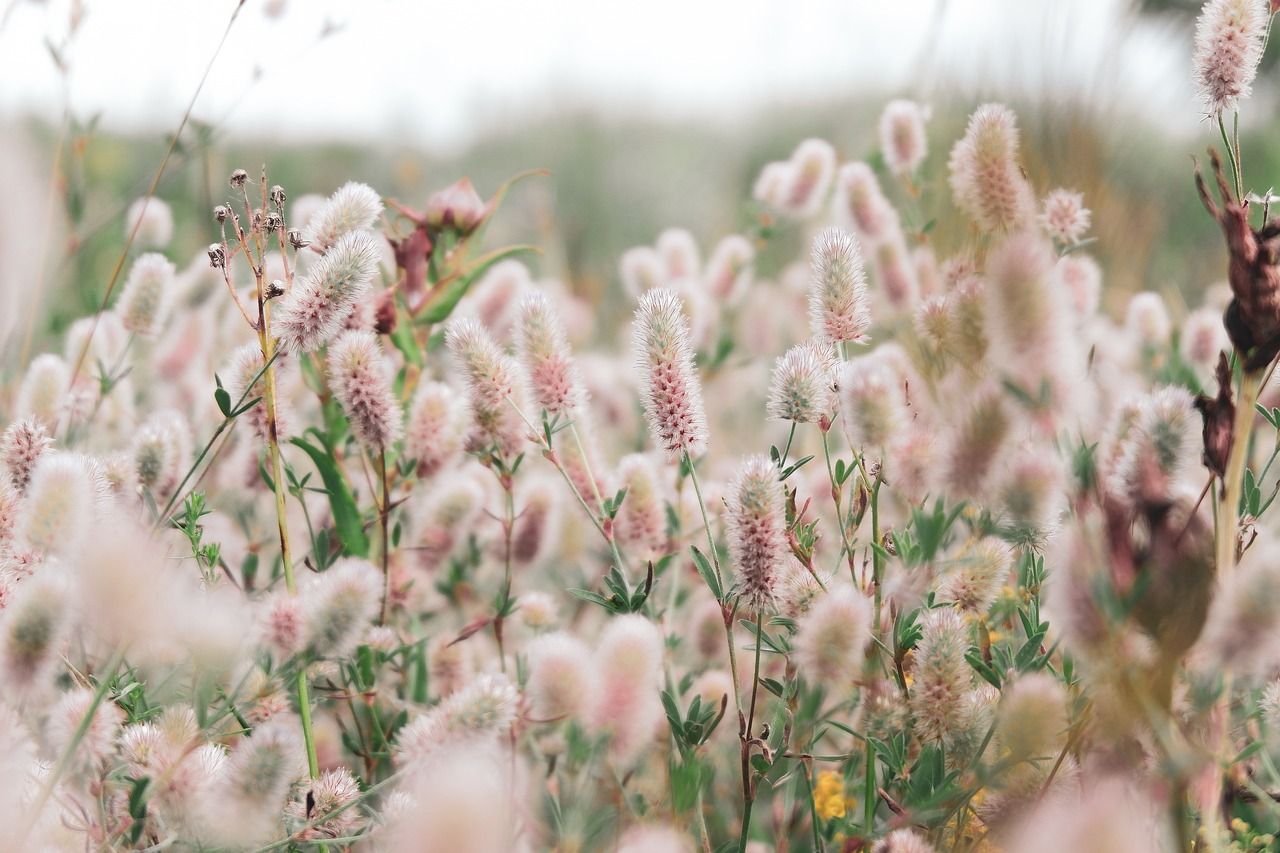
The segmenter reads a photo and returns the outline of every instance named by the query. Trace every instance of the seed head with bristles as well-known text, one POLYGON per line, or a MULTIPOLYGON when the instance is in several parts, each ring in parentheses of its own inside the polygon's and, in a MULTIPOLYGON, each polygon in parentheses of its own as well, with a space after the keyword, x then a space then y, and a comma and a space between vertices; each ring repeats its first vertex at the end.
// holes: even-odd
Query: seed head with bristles
POLYGON ((480 677, 401 729, 397 737, 395 749, 397 765, 411 769, 424 769, 436 753, 443 749, 465 747, 470 749, 494 741, 508 730, 515 721, 520 697, 517 688, 503 675, 491 674, 480 677))
POLYGON ((708 434, 701 387, 695 367, 688 320, 679 297, 671 289, 659 288, 641 295, 633 329, 633 351, 641 388, 642 402, 652 435, 659 447, 674 459, 684 454, 693 459, 706 451, 708 434))
POLYGON ((984 537, 966 544, 957 555, 953 566, 939 583, 938 596, 940 600, 952 602, 962 612, 975 617, 983 617, 995 602, 1003 586, 1009 581, 1014 555, 1009 545, 993 537, 984 537))
POLYGON ((973 681, 969 665, 965 658, 969 645, 968 632, 958 611, 949 606, 926 611, 920 618, 922 633, 916 647, 910 703, 917 735, 925 742, 948 742, 964 722, 964 706, 973 681))
POLYGON ((415 394, 407 423, 405 441, 405 455, 416 460, 418 477, 429 477, 440 471, 461 452, 466 424, 465 402, 449 385, 440 382, 426 381, 420 384, 415 394))
POLYGON ((367 185, 359 182, 348 182, 341 187, 320 206, 307 220, 304 237, 314 251, 328 253, 343 236, 371 228, 384 208, 377 192, 367 185))
POLYGON ((15 401, 15 414, 22 418, 35 418, 51 430, 56 427, 67 406, 71 380, 71 369, 59 355, 46 353, 35 357, 27 367, 15 401))
POLYGON ((148 248, 162 249, 171 241, 174 227, 173 214, 169 205, 161 199, 149 196, 136 199, 127 210, 125 218, 125 236, 127 240, 133 234, 135 245, 148 248))
POLYGON ((776 606, 776 591, 780 571, 790 552, 786 536, 785 492, 777 466, 765 455, 756 455, 747 458, 740 466, 729 488, 726 519, 731 560, 737 576, 737 590, 741 596, 743 606, 751 613, 771 612, 776 606))
POLYGON ((840 167, 836 177, 835 211, 838 222, 856 232, 860 239, 869 243, 873 243, 900 231, 898 214, 884 194, 873 169, 864 162, 849 162, 840 167))
POLYGON ((1200 420, 1190 393, 1180 386, 1165 386, 1154 391, 1139 402, 1136 419, 1118 442, 1115 465, 1107 485, 1111 493, 1130 502, 1165 501, 1187 465, 1197 459, 1196 447, 1199 442, 1200 420))
POLYGON ((96 494, 94 481, 82 458, 69 452, 45 453, 34 468, 18 528, 21 541, 29 548, 46 553, 66 553, 75 547, 94 513, 96 494))
POLYGON ((522 444, 527 430, 519 414, 512 406, 516 403, 518 366, 501 350, 482 325, 470 318, 460 318, 451 322, 446 332, 446 343, 454 359, 466 377, 473 429, 467 443, 470 448, 496 446, 501 454, 514 456, 522 444))
POLYGON ((746 237, 735 234, 726 237, 719 242, 708 260, 704 274, 707 291, 715 298, 733 304, 740 300, 750 285, 755 257, 755 248, 746 237))
POLYGON ((537 720, 550 720, 564 716, 575 716, 587 709, 594 700, 595 674, 591 666, 590 651, 582 641, 567 633, 557 632, 539 637, 528 648, 529 670, 527 690, 531 705, 529 714, 537 720))
POLYGON ((44 422, 34 417, 28 417, 10 424, 0 436, 0 461, 9 482, 20 495, 25 492, 33 470, 40 457, 52 445, 52 439, 44 422))
POLYGON ((839 690, 857 677, 862 655, 871 639, 872 609, 867 597, 849 586, 842 586, 825 593, 820 592, 799 621, 795 643, 796 663, 801 675, 812 683, 839 690))
POLYGON ((366 331, 349 330, 336 340, 329 350, 328 367, 330 389, 346 414, 356 440, 371 450, 385 450, 402 436, 403 414, 392 385, 391 369, 374 334, 366 331))
POLYGON ((1195 77, 1209 117, 1214 118, 1236 109, 1240 100, 1248 98, 1264 49, 1271 13, 1267 0, 1207 0, 1197 21, 1193 63, 1195 77))
POLYGON ((552 416, 569 415, 584 402, 584 394, 582 384, 570 350, 562 322, 544 293, 532 291, 520 299, 517 344, 521 363, 535 403, 552 416))
POLYGON ((771 418, 796 423, 816 423, 833 418, 835 403, 835 379, 836 357, 831 345, 815 341, 807 341, 793 347, 777 360, 772 377, 766 411, 771 418))
POLYGON ((349 653, 377 614, 382 590, 382 580, 378 571, 367 561, 357 558, 343 558, 334 563, 328 570, 316 576, 303 592, 304 634, 308 650, 317 657, 341 658, 349 653))
POLYGON ((809 297, 809 308, 814 337, 834 344, 864 341, 871 322, 868 293, 862 255, 857 239, 848 233, 837 228, 827 228, 815 238, 811 253, 812 274, 809 297))
POLYGON ((273 320, 274 329, 286 349, 312 352, 327 344, 340 333, 352 311, 367 294, 377 270, 378 254, 375 238, 366 231, 355 231, 341 235, 323 257, 314 263, 305 275, 295 280, 291 290, 285 295, 273 320))
POLYGON ((132 265, 115 308, 125 329, 145 338, 156 337, 167 318, 175 291, 176 268, 168 259, 157 253, 149 253, 141 256, 132 265))
POLYGON ((841 423, 850 446, 860 451, 873 452, 890 444, 905 420, 905 415, 901 391, 897 386, 893 370, 881 355, 882 349, 841 364, 837 381, 841 423))
POLYGON ((666 521, 661 482, 657 468, 649 454, 631 454, 619 460, 617 474, 618 484, 627 491, 615 521, 615 530, 620 544, 641 561, 657 560, 664 553, 667 542, 666 521))
POLYGON ((1053 239, 1064 244, 1073 245, 1079 242, 1090 227, 1091 219, 1091 212, 1084 204, 1083 194, 1068 189, 1058 188, 1051 192, 1043 199, 1039 222, 1044 231, 1053 239))
POLYGON ((928 116, 928 110, 915 102, 907 100, 893 100, 886 105, 881 115, 878 127, 882 154, 889 169, 897 175, 909 175, 916 171, 927 155, 927 140, 924 126, 928 116))
POLYGON ((905 828, 892 831, 872 846, 871 853, 936 853, 936 849, 925 837, 915 830, 905 828))
POLYGON ((964 137, 953 148, 949 160, 950 184, 957 204, 985 232, 1001 232, 1015 230, 1027 223, 1034 214, 1034 199, 1031 188, 1022 174, 1018 159, 1019 138, 1015 115, 1006 107, 999 104, 986 104, 978 108, 970 118, 964 137))

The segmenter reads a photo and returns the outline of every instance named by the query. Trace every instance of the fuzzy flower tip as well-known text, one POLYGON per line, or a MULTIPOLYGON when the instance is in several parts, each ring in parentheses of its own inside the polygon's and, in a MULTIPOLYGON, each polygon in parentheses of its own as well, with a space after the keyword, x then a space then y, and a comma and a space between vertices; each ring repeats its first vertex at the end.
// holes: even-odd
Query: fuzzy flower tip
POLYGON ((864 342, 871 320, 863 259, 857 239, 839 228, 828 228, 819 234, 813 244, 811 255, 812 276, 809 297, 809 305, 812 327, 815 337, 836 344, 847 341, 864 342))
POLYGON ((881 150, 887 165, 897 175, 908 175, 914 172, 924 160, 927 153, 927 142, 924 123, 928 120, 928 111, 917 103, 907 100, 893 100, 886 105, 879 122, 881 150))
POLYGON ((893 370, 879 351, 841 364, 838 380, 838 390, 840 414, 845 434, 853 448, 868 450, 887 447, 896 437, 905 419, 902 395, 896 383, 893 370))
POLYGON ((165 247, 172 239, 174 224, 172 210, 166 202, 154 197, 142 197, 133 202, 126 213, 125 232, 126 239, 132 234, 136 244, 144 247, 159 249, 165 247))
POLYGON ((581 405, 583 398, 582 384, 572 357, 562 323, 545 294, 535 291, 527 294, 522 298, 519 309, 518 340, 518 352, 535 402, 551 416, 570 413, 581 405))
POLYGON ((149 253, 141 256, 134 263, 126 280, 116 308, 125 329, 143 337, 155 337, 167 317, 175 287, 176 268, 169 260, 157 253, 149 253))
POLYGON ((283 300, 273 325, 285 348, 310 352, 324 346, 338 334, 354 308, 367 294, 377 270, 378 251, 375 239, 369 232, 357 231, 340 236, 321 259, 314 264, 306 276, 297 279, 283 300))
POLYGON ((3 467, 9 482, 18 493, 24 492, 30 480, 31 474, 39 458, 52 445, 52 439, 44 422, 34 417, 30 417, 11 423, 0 437, 0 463, 3 467))
POLYGON ((727 518, 730 552, 737 575, 738 590, 746 607, 753 612, 766 612, 774 608, 778 574, 785 562, 789 551, 785 530, 784 491, 777 468, 767 456, 755 455, 746 459, 740 467, 730 487, 727 518))
POLYGON ((303 617, 307 646, 315 656, 340 658, 348 654, 377 614, 382 590, 382 580, 378 571, 367 561, 355 558, 343 558, 317 577, 303 593, 303 617))
POLYGON ((494 740, 509 729, 516 719, 520 696, 516 687, 503 675, 493 674, 480 677, 401 729, 396 740, 396 761, 400 766, 418 770, 427 769, 431 763, 427 759, 446 749, 481 746, 494 740))
POLYGON ((949 163, 951 187, 958 206, 985 231, 994 232, 1014 230, 1029 220, 1034 210, 1034 200, 1030 186, 1022 174, 1018 160, 1019 139, 1015 116, 1006 106, 986 103, 971 116, 965 135, 953 148, 949 163))
POLYGON ((83 459, 77 455, 62 452, 44 454, 33 471, 19 526, 20 535, 27 546, 41 552, 64 553, 73 549, 93 515, 95 504, 95 489, 93 481, 83 459))
POLYGON ((832 417, 835 398, 834 390, 836 357, 830 344, 809 341, 793 347, 777 360, 772 376, 766 411, 771 418, 798 423, 816 423, 832 417))
POLYGON ((451 387, 444 383, 427 381, 420 384, 411 407, 406 433, 405 452, 408 457, 417 460, 417 472, 420 477, 429 477, 440 471, 461 451, 465 421, 465 403, 451 387))
POLYGON ((1039 219, 1041 226, 1048 235, 1061 243, 1070 244, 1077 244, 1089 229, 1091 222, 1091 211, 1085 206, 1082 194, 1067 189, 1060 188, 1052 190, 1044 199, 1039 219))
POLYGON ((866 597, 850 587, 840 587, 818 597, 799 622, 795 646, 798 666, 802 674, 815 683, 834 686, 851 681, 857 672, 861 656, 871 638, 872 609, 866 597))
POLYGON ((927 611, 920 619, 922 635, 915 649, 915 668, 910 700, 917 734, 924 741, 948 741, 965 718, 964 708, 966 697, 972 685, 971 669, 965 658, 969 645, 968 633, 959 611, 946 607, 927 611))
POLYGON ((304 236, 313 250, 327 253, 345 235, 371 228, 384 208, 377 192, 367 185, 359 182, 349 182, 341 187, 310 216, 307 222, 304 236))
POLYGON ((351 330, 344 333, 331 347, 328 362, 330 387, 351 424, 354 437, 368 448, 385 449, 401 436, 403 416, 391 382, 390 367, 383 355, 376 336, 369 331, 351 330))
POLYGON ((556 632, 538 638, 529 647, 529 671, 527 691, 530 702, 530 713, 535 719, 548 721, 581 713, 594 699, 595 676, 590 664, 590 651, 582 641, 568 633, 556 632))
POLYGON ((673 458, 683 455, 698 457, 707 449, 708 432, 701 387, 696 372, 688 322, 679 297, 669 289, 659 288, 645 293, 640 298, 633 330, 633 349, 641 386, 643 407, 653 436, 661 448, 673 458))
POLYGON ((650 456, 642 454, 630 454, 619 461, 617 474, 619 483, 628 491, 615 521, 618 540, 641 561, 657 560, 665 552, 667 539, 666 519, 661 482, 657 468, 650 456))
POLYGON ((515 409, 517 365, 498 346, 482 325, 470 318, 459 318, 450 324, 446 333, 446 343, 454 359, 465 375, 474 430, 467 441, 468 448, 495 447, 504 455, 515 455, 523 441, 525 430, 519 414, 515 409))
POLYGON ((1263 53, 1271 10, 1266 0, 1209 0, 1204 6, 1197 22, 1193 62, 1194 74, 1209 117, 1215 117, 1237 108, 1239 101, 1248 97, 1263 53))

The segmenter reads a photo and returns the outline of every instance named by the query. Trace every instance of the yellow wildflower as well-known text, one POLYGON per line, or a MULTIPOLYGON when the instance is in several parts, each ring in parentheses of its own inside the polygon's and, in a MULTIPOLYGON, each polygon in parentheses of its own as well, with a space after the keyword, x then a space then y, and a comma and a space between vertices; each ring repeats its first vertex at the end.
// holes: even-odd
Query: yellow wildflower
POLYGON ((825 820, 844 816, 846 812, 846 800, 843 779, 839 773, 832 771, 822 771, 818 776, 813 792, 815 811, 818 816, 825 820))

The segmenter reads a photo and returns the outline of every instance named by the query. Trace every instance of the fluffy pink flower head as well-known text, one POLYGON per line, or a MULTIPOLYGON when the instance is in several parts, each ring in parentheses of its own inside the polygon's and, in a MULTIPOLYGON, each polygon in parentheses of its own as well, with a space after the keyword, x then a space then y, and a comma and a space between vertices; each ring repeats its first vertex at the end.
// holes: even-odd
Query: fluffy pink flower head
POLYGON ((890 444, 906 419, 902 394, 894 371, 880 349, 872 353, 846 362, 839 366, 838 393, 841 423, 852 448, 871 453, 890 444))
POLYGON ((927 155, 927 140, 924 125, 928 118, 928 110, 915 102, 907 100, 893 100, 887 104, 879 120, 879 131, 881 150, 886 164, 893 173, 904 176, 914 173, 927 155))
POLYGON ((622 252, 619 263, 619 273, 626 292, 633 298, 637 299, 646 291, 663 286, 666 282, 666 275, 662 258, 654 248, 649 246, 638 246, 622 252))
MULTIPOLYGON (((264 362, 259 344, 253 343, 243 345, 234 351, 223 375, 232 405, 243 399, 243 405, 263 396, 264 386, 262 376, 264 362)), ((242 416, 248 420, 258 438, 264 442, 268 441, 268 428, 265 402, 261 400, 242 416)), ((277 394, 275 401, 276 434, 281 441, 291 435, 292 413, 287 405, 283 395, 277 394)), ((289 356, 281 352, 273 364, 278 384, 290 361, 289 356)))
POLYGON ((875 246, 874 259, 875 278, 887 303, 896 310, 908 310, 917 301, 919 288, 916 279, 915 268, 900 231, 875 246))
MULTIPOLYGON (((1055 286, 1065 290, 1068 302, 1078 318, 1090 318, 1097 312, 1102 284, 1102 273, 1096 261, 1084 252, 1074 252, 1059 259, 1055 265, 1053 277, 1055 286)), ((1220 316, 1217 324, 1221 326, 1220 316)))
POLYGON ((469 178, 464 177, 453 184, 432 194, 428 199, 425 210, 426 222, 434 229, 451 228, 462 234, 469 234, 485 219, 486 207, 484 202, 476 191, 469 178))
POLYGON ((940 580, 938 586, 938 599, 953 603, 961 612, 977 617, 984 616, 996 600, 1003 586, 1008 582, 1015 554, 1006 543, 993 537, 984 537, 965 544, 956 556, 947 573, 940 580))
POLYGON ((1126 329, 1133 337, 1136 343, 1146 348, 1159 348, 1167 344, 1171 334, 1172 324, 1164 300, 1157 292, 1145 291, 1133 295, 1127 308, 1125 322, 1126 329))
POLYGON ((785 495, 777 467, 766 455, 754 455, 743 461, 731 483, 727 500, 727 522, 730 557, 737 577, 737 590, 742 597, 744 607, 752 613, 767 612, 774 609, 778 576, 790 552, 786 536, 785 495))
POLYGON ((51 429, 56 427, 68 404, 71 381, 71 369, 61 357, 52 353, 45 353, 35 357, 27 367, 14 404, 16 416, 24 418, 35 418, 51 429))
POLYGON ((156 249, 164 248, 171 241, 174 226, 172 210, 166 202, 154 197, 149 196, 136 199, 126 211, 124 234, 126 238, 134 234, 134 245, 156 249))
POLYGON ((551 416, 572 414, 584 401, 583 386, 571 353, 563 325, 550 300, 542 292, 532 291, 524 296, 520 303, 517 341, 520 358, 534 401, 551 416))
POLYGON ((1084 204, 1083 194, 1068 189, 1058 188, 1053 190, 1043 199, 1039 222, 1044 231, 1053 239, 1064 244, 1074 244, 1079 242, 1091 225, 1091 211, 1084 204))
POLYGON ((593 729, 610 733, 610 756, 621 764, 627 764, 647 745, 661 723, 663 715, 659 694, 663 654, 663 636, 655 625, 640 614, 629 614, 610 619, 598 643, 594 657, 599 686, 590 716, 593 729))
POLYGON ((652 434, 659 446, 673 459, 686 454, 692 459, 706 451, 708 432, 701 387, 695 367, 688 322, 679 297, 670 289, 658 288, 641 295, 633 329, 633 351, 641 387, 642 401, 652 434))
POLYGON ((183 415, 175 410, 162 410, 152 414, 135 433, 131 451, 137 481, 158 500, 171 494, 186 471, 192 457, 192 440, 190 427, 183 415))
POLYGON ((1197 21, 1193 62, 1195 78, 1205 103, 1207 116, 1216 117, 1237 108, 1239 101, 1248 97, 1264 50, 1271 13, 1267 0, 1207 0, 1197 21))
POLYGON ((402 728, 396 738, 396 764, 414 770, 425 770, 438 756, 439 751, 461 747, 473 749, 493 742, 510 728, 516 719, 520 698, 518 690, 505 675, 492 674, 481 676, 402 728))
POLYGON ((1196 447, 1200 442, 1200 420, 1190 393, 1180 386, 1162 386, 1139 400, 1135 418, 1119 440, 1116 460, 1108 484, 1112 493, 1129 501, 1167 501, 1175 485, 1189 464, 1194 464, 1197 459, 1196 447))
POLYGON ((451 322, 446 333, 446 343, 456 362, 466 376, 473 431, 466 444, 472 448, 495 446, 503 455, 514 455, 524 441, 526 429, 513 405, 516 401, 516 380, 518 369, 513 360, 503 352, 479 323, 471 318, 460 318, 451 322))
POLYGON ((968 632, 959 612, 949 606, 925 611, 920 617, 922 635, 915 649, 915 662, 910 700, 917 735, 925 742, 947 742, 965 720, 965 702, 973 681, 971 668, 965 658, 969 645, 968 632))
MULTIPOLYGON (((125 714, 113 702, 99 702, 71 757, 71 769, 78 774, 93 773, 102 769, 115 751, 117 737, 125 714)), ((49 717, 47 733, 52 746, 60 755, 72 746, 93 703, 94 691, 86 686, 68 691, 54 707, 49 717)))
POLYGON ((957 204, 982 230, 989 232, 1012 231, 1024 225, 1034 214, 1034 199, 1031 188, 1022 174, 1018 159, 1019 140, 1015 116, 1007 107, 999 104, 987 104, 978 108, 971 117, 964 137, 953 147, 949 163, 951 188, 957 204))
POLYGON ((591 651, 581 640, 567 633, 557 632, 538 637, 528 648, 529 673, 526 691, 530 701, 530 714, 534 719, 547 721, 566 716, 576 716, 588 708, 595 698, 595 674, 591 666, 591 651))
POLYGON ((793 152, 790 161, 789 180, 782 192, 782 209, 794 218, 807 218, 816 214, 826 199, 833 179, 836 167, 836 155, 832 146, 822 139, 808 139, 801 142, 793 152))
POLYGON ((811 340, 794 346, 776 361, 772 377, 766 410, 771 418, 798 423, 818 423, 833 418, 835 405, 835 380, 836 356, 830 344, 811 340))
POLYGON ((900 230, 897 212, 885 196, 874 172, 868 164, 861 162, 849 162, 840 167, 836 180, 837 190, 835 200, 837 220, 853 229, 861 239, 870 243, 884 238, 900 230))
POLYGON ((379 572, 366 560, 355 558, 342 558, 323 573, 316 575, 302 593, 305 645, 314 656, 340 658, 350 653, 378 612, 382 591, 382 579, 379 572))
POLYGON ((297 837, 304 840, 342 838, 352 837, 367 822, 358 806, 351 806, 362 794, 361 787, 349 769, 341 766, 330 770, 311 782, 305 793, 300 791, 298 797, 290 801, 284 814, 299 825, 312 824, 298 832, 297 837))
POLYGON ((1180 348, 1183 359, 1190 364, 1206 369, 1211 369, 1216 365, 1219 353, 1231 347, 1222 321, 1221 312, 1203 306, 1190 313, 1184 322, 1180 338, 1180 348))
POLYGON ((327 344, 341 332, 352 311, 368 293, 378 265, 378 251, 375 238, 366 231, 353 231, 342 235, 308 271, 306 275, 295 280, 290 291, 285 295, 273 320, 274 329, 286 349, 312 352, 327 344))
POLYGON ((953 426, 944 463, 946 484, 959 495, 974 496, 981 492, 989 478, 1002 448, 1012 429, 1012 418, 1000 390, 992 385, 976 390, 969 408, 953 426))
POLYGON ((405 440, 405 455, 417 461, 418 477, 429 477, 440 471, 461 452, 466 423, 465 403, 449 385, 439 382, 425 381, 419 384, 409 415, 405 440))
POLYGON ((43 421, 30 417, 11 423, 0 437, 0 460, 9 481, 19 494, 25 491, 36 463, 41 456, 52 444, 52 439, 43 421))
POLYGON ((372 332, 351 330, 344 333, 330 348, 328 362, 330 387, 351 424, 352 432, 360 443, 371 449, 385 450, 402 435, 403 415, 392 385, 390 366, 383 355, 377 338, 372 332))
POLYGON ((704 274, 707 291, 716 299, 734 303, 738 301, 750 285, 755 257, 755 250, 750 241, 745 237, 736 234, 725 237, 718 243, 709 260, 704 274))
POLYGON ((662 261, 667 282, 696 277, 701 271, 701 256, 696 240, 688 230, 683 228, 669 228, 660 233, 655 242, 655 248, 662 261))
POLYGON ((45 453, 36 465, 29 483, 18 529, 22 542, 28 547, 43 553, 68 553, 75 547, 95 512, 96 492, 95 484, 83 458, 70 452, 45 453))
POLYGON ((857 239, 839 228, 827 228, 815 238, 811 253, 811 278, 809 294, 809 310, 814 338, 834 344, 865 341, 871 321, 868 293, 862 255, 857 239))
POLYGON ((372 228, 384 208, 377 192, 367 185, 359 182, 347 182, 318 207, 305 221, 304 236, 313 252, 329 253, 343 236, 372 228))
POLYGON ((175 289, 176 268, 169 260, 157 253, 147 253, 138 258, 131 268, 115 308, 125 329, 142 337, 156 337, 168 315, 175 289))
POLYGON ((859 674, 862 655, 871 639, 872 610, 866 596, 849 586, 841 586, 826 593, 820 593, 800 619, 795 642, 796 662, 801 675, 816 685, 825 685, 839 690, 848 685, 859 674))
POLYGON ((615 531, 619 542, 640 561, 656 560, 664 553, 667 543, 666 520, 661 483, 656 466, 650 456, 643 454, 631 454, 619 460, 617 475, 619 486, 627 489, 623 504, 615 520, 615 531))

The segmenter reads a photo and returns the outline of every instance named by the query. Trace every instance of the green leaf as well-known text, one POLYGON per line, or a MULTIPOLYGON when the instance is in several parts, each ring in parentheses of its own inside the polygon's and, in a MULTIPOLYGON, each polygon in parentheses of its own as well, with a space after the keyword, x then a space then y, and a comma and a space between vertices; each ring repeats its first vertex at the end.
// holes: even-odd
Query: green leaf
POLYGON ((232 417, 232 411, 230 395, 222 385, 219 377, 215 373, 215 378, 216 388, 214 394, 216 403, 219 410, 226 419, 232 417))
POLYGON ((989 683, 997 689, 1001 689, 1001 678, 999 672, 984 660, 976 650, 970 650, 965 657, 969 664, 989 683))
POLYGON ((724 596, 715 572, 708 560, 696 546, 691 546, 692 555, 698 571, 718 602, 723 603, 724 596))
POLYGON ((349 555, 368 557, 369 543, 353 493, 330 452, 312 444, 302 437, 294 437, 290 442, 304 451, 313 461, 325 486, 334 519, 334 524, 344 548, 349 555))
POLYGON ((519 255, 539 252, 538 248, 528 245, 517 245, 493 251, 479 258, 469 270, 444 284, 432 293, 426 305, 416 321, 420 324, 437 324, 448 318, 458 303, 475 281, 497 263, 505 259, 519 255))

